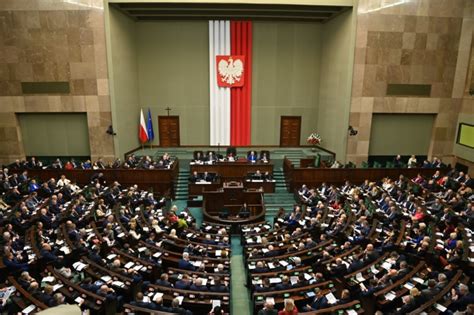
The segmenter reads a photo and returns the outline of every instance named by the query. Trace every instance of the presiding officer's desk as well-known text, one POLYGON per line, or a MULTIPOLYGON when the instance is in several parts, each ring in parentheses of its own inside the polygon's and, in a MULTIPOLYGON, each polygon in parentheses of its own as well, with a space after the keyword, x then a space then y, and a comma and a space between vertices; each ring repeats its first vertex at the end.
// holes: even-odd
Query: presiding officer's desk
POLYGON ((215 191, 222 187, 222 184, 220 179, 219 178, 214 181, 211 182, 207 181, 203 181, 189 182, 188 187, 189 196, 190 195, 202 195, 204 191, 215 191))
POLYGON ((239 226, 250 223, 259 222, 264 221, 265 209, 263 199, 263 191, 259 190, 245 190, 242 182, 231 182, 229 183, 224 183, 222 188, 216 191, 204 191, 203 194, 204 203, 203 210, 204 219, 208 222, 214 222, 222 224, 231 224, 233 232, 239 230, 239 226), (243 203, 246 203, 250 211, 249 217, 238 217, 238 215, 243 203), (224 211, 228 212, 227 216, 223 217, 221 216, 224 211))
POLYGON ((273 174, 273 163, 264 163, 260 162, 252 163, 245 160, 238 160, 234 162, 223 162, 219 161, 212 164, 200 164, 190 163, 190 171, 191 175, 195 170, 199 173, 209 172, 210 173, 217 173, 222 179, 227 180, 240 180, 245 177, 249 173, 254 173, 258 170, 263 173, 268 172, 273 174))
MULTIPOLYGON (((196 183, 190 182, 188 186, 189 195, 201 195, 207 191, 216 191, 222 187, 222 180, 218 179, 212 182, 200 181, 194 182, 196 183)), ((275 190, 275 181, 251 180, 246 179, 244 182, 244 188, 248 190, 261 190, 265 193, 273 193, 275 190)))
POLYGON ((265 180, 257 180, 245 179, 244 183, 244 187, 247 189, 259 189, 263 190, 264 193, 274 193, 275 191, 275 180, 269 180, 271 181, 265 180))

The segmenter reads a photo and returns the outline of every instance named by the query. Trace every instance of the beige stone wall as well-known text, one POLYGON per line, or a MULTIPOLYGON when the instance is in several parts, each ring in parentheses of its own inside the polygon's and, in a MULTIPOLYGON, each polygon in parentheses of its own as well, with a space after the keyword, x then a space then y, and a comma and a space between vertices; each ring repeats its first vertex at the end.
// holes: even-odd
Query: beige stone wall
POLYGON ((368 159, 372 113, 426 113, 437 114, 429 152, 429 156, 439 156, 448 162, 452 162, 453 146, 457 120, 464 98, 468 98, 466 84, 466 79, 471 50, 473 23, 473 0, 412 0, 408 1, 366 0, 359 0, 356 36, 356 45, 351 106, 349 124, 359 131, 357 136, 349 137, 347 145, 347 160, 359 163, 368 159), (388 83, 403 84, 432 84, 431 97, 392 97, 385 95, 388 83))
POLYGON ((90 145, 92 158, 102 157, 110 158, 114 156, 113 138, 105 132, 111 121, 111 113, 109 97, 104 22, 103 0, 76 0, 72 1, 48 0, 1 0, 0 6, 0 163, 5 163, 24 156, 21 131, 15 114, 27 112, 87 112, 90 145), (70 81, 71 93, 66 95, 22 95, 21 88, 21 81, 31 82, 54 81, 70 81))

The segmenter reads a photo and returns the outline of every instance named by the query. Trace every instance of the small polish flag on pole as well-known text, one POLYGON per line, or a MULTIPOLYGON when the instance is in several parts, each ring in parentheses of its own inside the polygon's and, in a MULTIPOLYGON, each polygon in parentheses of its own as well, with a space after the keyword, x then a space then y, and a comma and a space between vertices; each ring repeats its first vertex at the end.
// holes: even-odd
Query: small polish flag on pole
POLYGON ((147 126, 144 118, 143 111, 141 108, 140 118, 139 133, 139 139, 142 144, 148 141, 149 137, 148 138, 147 126))

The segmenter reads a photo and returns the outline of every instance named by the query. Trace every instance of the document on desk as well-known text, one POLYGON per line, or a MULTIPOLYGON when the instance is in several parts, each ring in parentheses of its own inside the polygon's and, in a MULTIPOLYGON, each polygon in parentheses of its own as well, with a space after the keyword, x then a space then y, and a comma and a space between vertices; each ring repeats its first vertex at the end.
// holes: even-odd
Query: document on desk
POLYGON ((392 264, 388 262, 384 262, 381 267, 387 270, 388 271, 391 269, 392 265, 392 264))
POLYGON ((49 277, 45 277, 40 281, 43 282, 48 282, 48 283, 56 281, 54 280, 56 279, 52 276, 47 276, 49 277))
POLYGON ((269 280, 270 284, 274 284, 281 283, 282 281, 282 279, 278 277, 273 277, 275 278, 270 278, 269 280))
POLYGON ((134 263, 133 262, 129 262, 127 263, 123 266, 127 269, 128 269, 134 266, 134 263))
POLYGON ((359 272, 356 276, 357 281, 362 282, 364 282, 366 280, 363 276, 362 273, 359 272))
POLYGON ((73 263, 74 270, 75 268, 78 271, 82 271, 85 267, 86 269, 87 265, 81 262, 77 262, 73 263))
POLYGON ((436 303, 435 305, 434 303, 434 307, 441 312, 445 312, 447 309, 446 307, 440 304, 436 303))
POLYGON ((22 314, 29 314, 36 309, 36 307, 33 303, 32 305, 30 305, 24 309, 22 310, 22 314))
POLYGON ((419 283, 420 284, 424 284, 424 280, 418 277, 413 277, 412 280, 419 283))
POLYGON ((409 290, 410 290, 416 286, 412 284, 413 283, 408 282, 404 284, 404 287, 409 290))
POLYGON ((297 276, 291 276, 290 278, 290 282, 292 285, 296 285, 294 284, 298 283, 299 277, 297 276))
POLYGON ((373 264, 370 269, 372 273, 376 275, 377 274, 379 273, 379 270, 377 269, 376 268, 373 264))
POLYGON ((289 263, 283 260, 279 261, 280 265, 283 265, 281 266, 286 267, 289 263))
POLYGON ((107 283, 113 279, 109 276, 102 276, 101 279, 102 280, 106 283, 107 283))
POLYGON ((275 301, 273 297, 267 297, 266 299, 266 303, 273 305, 275 305, 275 301))
POLYGON ((395 299, 396 298, 396 294, 392 292, 387 292, 389 293, 385 294, 385 299, 391 301, 395 299))
POLYGON ((329 304, 334 304, 338 301, 337 300, 331 291, 330 293, 326 294, 326 298, 329 304))

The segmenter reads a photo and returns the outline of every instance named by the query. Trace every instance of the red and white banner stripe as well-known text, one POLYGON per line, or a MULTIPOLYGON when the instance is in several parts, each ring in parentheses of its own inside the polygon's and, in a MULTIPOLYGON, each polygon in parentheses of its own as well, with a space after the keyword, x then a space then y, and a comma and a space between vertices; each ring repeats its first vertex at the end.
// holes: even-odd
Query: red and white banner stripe
POLYGON ((252 61, 252 22, 248 21, 209 21, 210 93, 210 145, 232 145, 241 146, 250 145, 251 139, 251 111, 252 61), (245 56, 244 70, 245 81, 243 87, 217 87, 216 58, 217 55, 241 55, 245 56))

